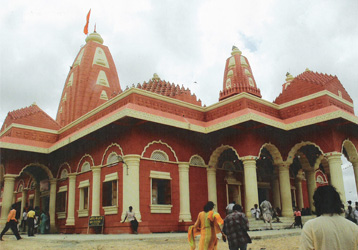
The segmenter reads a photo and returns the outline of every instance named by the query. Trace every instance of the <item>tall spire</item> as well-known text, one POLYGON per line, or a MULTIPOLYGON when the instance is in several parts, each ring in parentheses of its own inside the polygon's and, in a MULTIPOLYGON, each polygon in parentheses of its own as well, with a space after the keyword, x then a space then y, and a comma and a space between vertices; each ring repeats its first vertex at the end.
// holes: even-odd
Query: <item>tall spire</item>
POLYGON ((253 75, 251 68, 247 59, 237 47, 233 45, 231 55, 232 56, 227 59, 224 74, 223 85, 223 89, 220 93, 219 101, 220 101, 234 95, 244 92, 248 93, 261 98, 260 90, 258 89, 255 81, 253 75))
POLYGON ((119 82, 118 76, 114 62, 108 47, 103 45, 103 39, 96 31, 86 37, 86 44, 80 50, 71 67, 65 83, 57 114, 56 120, 61 126, 65 126, 80 117, 122 92, 119 82))

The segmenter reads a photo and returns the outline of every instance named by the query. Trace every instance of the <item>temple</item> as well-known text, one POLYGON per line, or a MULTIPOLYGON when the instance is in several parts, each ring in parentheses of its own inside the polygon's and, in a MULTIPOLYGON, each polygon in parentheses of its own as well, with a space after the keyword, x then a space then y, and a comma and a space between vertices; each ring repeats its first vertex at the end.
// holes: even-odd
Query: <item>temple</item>
POLYGON ((95 216, 104 216, 104 233, 129 233, 129 225, 121 223, 129 206, 133 206, 139 225, 139 233, 182 231, 194 223, 197 215, 208 200, 214 201, 218 212, 224 215, 227 204, 232 201, 242 205, 246 214, 250 216, 250 208, 264 200, 281 209, 283 217, 292 217, 294 207, 309 208, 314 212, 313 195, 316 186, 333 184, 345 202, 345 194, 341 164, 342 154, 353 164, 356 183, 358 183, 358 117, 354 114, 353 101, 337 77, 307 70, 295 77, 288 73, 282 81, 282 91, 273 102, 263 100, 248 59, 235 46, 225 63, 222 86, 217 103, 206 107, 196 95, 183 86, 161 79, 159 74, 148 75, 147 81, 122 90, 114 61, 100 34, 95 32, 87 36, 86 43, 79 51, 64 82, 63 90, 55 121, 35 104, 8 113, 0 132, 0 203, 1 209, 0 226, 4 227, 11 204, 16 203, 19 212, 29 206, 37 206, 50 214, 51 232, 78 233, 95 232, 95 228, 89 228, 89 219, 95 216))

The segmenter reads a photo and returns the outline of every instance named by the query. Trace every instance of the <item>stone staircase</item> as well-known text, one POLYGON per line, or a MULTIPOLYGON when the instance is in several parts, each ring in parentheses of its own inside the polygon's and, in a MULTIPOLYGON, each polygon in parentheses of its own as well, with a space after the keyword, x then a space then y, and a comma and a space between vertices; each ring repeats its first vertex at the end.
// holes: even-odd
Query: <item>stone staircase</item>
MULTIPOLYGON (((272 227, 274 230, 287 229, 291 227, 291 226, 294 222, 294 217, 279 217, 279 218, 281 222, 274 222, 272 223, 272 227)), ((256 220, 253 218, 249 218, 249 223, 250 231, 267 230, 265 222, 262 220, 256 220)), ((302 216, 302 222, 303 224, 310 219, 312 219, 316 217, 317 216, 312 215, 310 216, 302 216)))

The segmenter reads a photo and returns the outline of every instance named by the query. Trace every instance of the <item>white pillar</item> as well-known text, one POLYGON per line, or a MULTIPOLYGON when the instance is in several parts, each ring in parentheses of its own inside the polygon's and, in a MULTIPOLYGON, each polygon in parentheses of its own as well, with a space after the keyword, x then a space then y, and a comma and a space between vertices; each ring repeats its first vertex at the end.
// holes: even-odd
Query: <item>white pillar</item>
POLYGON ((75 225, 75 197, 76 179, 76 173, 72 173, 68 175, 69 179, 68 198, 68 209, 66 222, 66 226, 70 226, 75 225))
POLYGON ((101 180, 101 166, 93 166, 92 169, 92 216, 100 216, 100 200, 101 180))
POLYGON ((302 172, 300 173, 298 173, 297 177, 296 175, 295 183, 297 195, 297 205, 300 211, 304 206, 303 200, 302 185, 303 176, 302 172))
POLYGON ((327 153, 326 155, 328 159, 331 181, 331 185, 335 187, 338 193, 339 191, 341 199, 342 201, 344 205, 346 201, 345 194, 343 179, 342 169, 341 167, 342 163, 341 156, 342 154, 338 152, 334 152, 330 153, 327 153))
POLYGON ((128 211, 130 205, 132 206, 135 213, 136 217, 139 222, 141 221, 140 204, 140 195, 139 188, 140 184, 139 173, 140 161, 141 155, 127 155, 122 157, 125 163, 123 166, 123 207, 121 221, 125 218, 126 211, 128 211))
POLYGON ((352 161, 353 168, 355 177, 355 180, 357 192, 358 194, 358 160, 354 161, 352 161))
POLYGON ((277 174, 274 175, 273 184, 273 198, 274 208, 278 208, 277 207, 281 209, 281 199, 280 194, 279 179, 277 174))
POLYGON ((289 166, 285 164, 282 164, 279 168, 280 189, 282 206, 282 216, 286 217, 290 217, 293 216, 292 200, 291 193, 291 189, 289 173, 289 166))
POLYGON ((311 211, 315 211, 314 203, 313 199, 313 195, 316 188, 315 172, 313 169, 309 169, 311 170, 305 171, 305 172, 307 183, 307 187, 309 202, 309 204, 311 211))
POLYGON ((208 201, 212 201, 216 206, 217 209, 217 195, 216 178, 216 170, 214 167, 210 167, 210 165, 207 169, 207 176, 208 194, 208 201))
POLYGON ((56 206, 56 197, 57 181, 54 177, 53 179, 50 179, 50 197, 49 206, 50 224, 50 232, 52 233, 56 233, 57 231, 56 224, 55 224, 56 206))
POLYGON ((27 196, 28 190, 29 189, 23 188, 22 193, 21 205, 20 216, 20 221, 22 221, 23 217, 23 212, 26 205, 27 200, 27 196))
POLYGON ((34 202, 34 208, 38 206, 39 208, 40 206, 41 193, 40 190, 40 183, 38 182, 37 184, 37 181, 35 187, 34 202))
POLYGON ((247 217, 251 217, 251 213, 250 209, 254 207, 255 203, 259 205, 258 194, 257 176, 256 169, 256 161, 254 156, 247 156, 243 158, 244 171, 245 189, 245 212, 247 216, 247 217))
POLYGON ((0 223, 1 229, 4 227, 7 221, 7 217, 10 210, 12 204, 11 203, 13 199, 14 193, 14 187, 15 179, 17 176, 18 175, 10 174, 5 174, 4 177, 4 188, 2 201, 1 216, 0 223))
POLYGON ((192 221, 191 217, 190 208, 190 203, 189 182, 189 163, 187 162, 180 162, 178 166, 179 174, 179 178, 180 198, 180 205, 179 222, 190 222, 192 221))

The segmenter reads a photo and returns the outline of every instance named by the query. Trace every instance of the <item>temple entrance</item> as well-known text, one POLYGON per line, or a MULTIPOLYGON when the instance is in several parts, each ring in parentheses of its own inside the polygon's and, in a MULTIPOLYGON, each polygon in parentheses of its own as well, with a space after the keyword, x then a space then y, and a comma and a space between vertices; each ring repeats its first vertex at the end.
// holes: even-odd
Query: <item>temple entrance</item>
POLYGON ((232 203, 230 202, 235 202, 235 204, 242 204, 241 199, 241 192, 240 185, 238 184, 228 184, 226 185, 227 189, 227 204, 232 203))
POLYGON ((270 201, 269 193, 269 189, 267 188, 258 188, 259 204, 265 200, 270 201))

